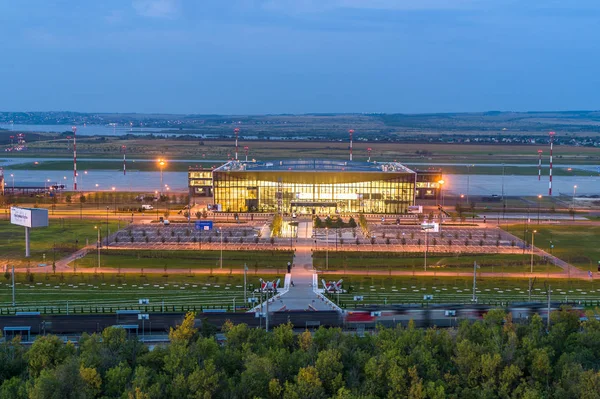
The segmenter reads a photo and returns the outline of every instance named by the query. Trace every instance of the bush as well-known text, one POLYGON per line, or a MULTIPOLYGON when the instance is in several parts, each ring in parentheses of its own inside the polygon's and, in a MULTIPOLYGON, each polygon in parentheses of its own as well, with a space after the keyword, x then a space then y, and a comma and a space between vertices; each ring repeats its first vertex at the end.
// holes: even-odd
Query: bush
POLYGON ((406 243, 406 239, 403 237, 402 236, 401 243, 403 245, 407 244, 406 243))
POLYGON ((390 238, 386 238, 386 241, 385 241, 388 246, 391 242, 390 239, 390 238))
POLYGON ((161 238, 161 242, 164 243, 165 243, 166 240, 164 236, 162 237, 161 238))

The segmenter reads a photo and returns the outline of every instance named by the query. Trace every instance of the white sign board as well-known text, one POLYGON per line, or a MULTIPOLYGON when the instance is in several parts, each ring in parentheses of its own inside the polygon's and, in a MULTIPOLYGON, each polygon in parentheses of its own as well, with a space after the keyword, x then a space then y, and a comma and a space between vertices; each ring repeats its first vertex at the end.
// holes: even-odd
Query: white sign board
POLYGON ((408 206, 408 213, 413 214, 419 214, 423 213, 423 207, 420 205, 416 205, 412 206, 408 206))
POLYGON ((19 225, 20 226, 33 228, 40 227, 48 227, 48 209, 30 208, 11 207, 11 224, 19 225))
POLYGON ((421 224, 421 229, 424 231, 432 232, 436 233, 439 232, 439 224, 437 223, 431 223, 425 222, 421 224))

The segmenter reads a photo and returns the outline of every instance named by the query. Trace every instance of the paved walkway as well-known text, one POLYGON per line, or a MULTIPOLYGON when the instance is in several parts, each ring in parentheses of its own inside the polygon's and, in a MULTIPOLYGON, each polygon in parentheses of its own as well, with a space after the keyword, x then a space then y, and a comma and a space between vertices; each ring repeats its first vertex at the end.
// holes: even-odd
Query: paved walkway
POLYGON ((313 281, 314 270, 312 264, 312 253, 307 246, 303 246, 295 251, 294 264, 291 273, 291 279, 293 286, 290 285, 288 292, 280 296, 278 300, 272 305, 272 309, 295 310, 331 310, 331 307, 324 302, 318 294, 314 292, 313 281))

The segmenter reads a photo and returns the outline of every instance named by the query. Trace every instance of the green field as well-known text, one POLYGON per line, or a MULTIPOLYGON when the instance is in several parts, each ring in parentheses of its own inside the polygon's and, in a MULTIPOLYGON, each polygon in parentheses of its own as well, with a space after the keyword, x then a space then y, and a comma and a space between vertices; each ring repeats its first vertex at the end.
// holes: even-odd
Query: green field
MULTIPOLYGON (((442 168, 444 174, 460 174, 483 175, 501 175, 503 170, 502 166, 486 166, 484 165, 467 168, 467 166, 459 165, 444 165, 442 168)), ((514 176, 538 176, 538 170, 537 166, 504 166, 504 173, 507 178, 514 176)), ((569 170, 565 167, 555 166, 553 169, 553 176, 596 176, 599 174, 593 172, 580 169, 575 169, 569 170)), ((547 167, 542 167, 542 175, 547 176, 549 172, 547 167)), ((485 163, 486 161, 482 159, 481 163, 485 163)))
MULTIPOLYGON (((106 220, 87 220, 50 218, 48 227, 31 229, 30 236, 31 256, 29 260, 32 267, 44 261, 48 264, 85 246, 87 240, 91 245, 97 241, 97 231, 94 226, 101 225, 101 237, 105 236, 107 227, 106 220)), ((0 223, 0 265, 5 262, 19 266, 29 263, 25 256, 25 228, 11 224, 3 219, 0 223)), ((117 229, 118 221, 108 220, 108 230, 112 235, 117 229)))
MULTIPOLYGON (((58 273, 54 275, 50 272, 46 274, 34 274, 31 281, 22 273, 16 275, 16 296, 17 310, 27 310, 44 312, 65 313, 68 301, 71 312, 113 312, 117 309, 133 308, 138 310, 138 299, 145 298, 150 300, 148 311, 160 311, 164 301, 165 306, 175 306, 178 312, 181 306, 190 306, 232 309, 234 298, 237 306, 243 306, 243 275, 219 275, 211 276, 207 274, 174 275, 169 276, 132 274, 124 275, 108 274, 104 273, 92 274, 58 273)), ((6 314, 8 309, 15 310, 10 306, 12 301, 10 276, 5 275, 0 281, 0 311, 6 314)), ((263 275, 259 276, 249 275, 247 280, 248 284, 248 297, 252 296, 251 291, 259 286, 259 277, 268 280, 283 279, 284 275, 263 275)))
MULTIPOLYGON (((600 255, 599 236, 600 238, 600 226, 582 225, 538 225, 532 222, 529 226, 529 233, 524 234, 527 240, 531 241, 531 230, 536 228, 535 242, 535 246, 540 248, 577 267, 583 270, 589 270, 596 271, 600 255), (554 248, 550 247, 554 244, 554 248)), ((523 238, 524 224, 514 224, 516 225, 502 226, 502 228, 519 237, 523 238)))
MULTIPOLYGON (((143 269, 203 269, 207 270, 211 268, 218 269, 220 265, 220 251, 216 250, 188 251, 132 250, 101 250, 101 267, 143 269)), ((283 272, 288 262, 292 260, 292 253, 288 251, 231 251, 223 250, 223 269, 242 269, 245 263, 247 265, 251 274, 257 269, 272 269, 275 274, 278 269, 283 272)), ((93 268, 97 266, 97 251, 92 251, 77 261, 77 267, 93 268)))
MULTIPOLYGON (((35 171, 64 170, 70 170, 73 165, 73 161, 55 160, 41 161, 35 164, 33 159, 31 162, 19 163, 11 166, 10 169, 16 171, 20 170, 35 171)), ((107 160, 92 161, 86 160, 78 161, 78 167, 81 170, 108 170, 123 171, 123 161, 118 159, 107 160)), ((129 160, 127 163, 127 171, 160 171, 160 169, 154 160, 149 160, 139 161, 129 160)), ((163 168, 165 172, 187 172, 189 164, 185 162, 169 162, 167 167, 163 168)), ((202 166, 202 164, 195 162, 194 165, 202 166)))
MULTIPOLYGON (((428 271, 469 272, 473 270, 473 261, 477 262, 481 271, 503 273, 518 272, 530 272, 530 254, 475 254, 450 256, 446 255, 442 256, 430 253, 427 258, 428 271)), ((359 270, 363 271, 376 270, 400 270, 421 271, 424 267, 424 258, 423 254, 387 252, 339 252, 329 251, 329 270, 359 270)), ((543 262, 539 257, 534 256, 534 272, 561 272, 561 268, 543 262)), ((313 263, 316 269, 324 271, 326 268, 326 254, 323 250, 313 253, 313 263)))
MULTIPOLYGON (((422 303, 424 294, 433 295, 432 303, 469 303, 472 299, 473 277, 439 277, 435 278, 427 277, 395 277, 348 275, 344 276, 323 274, 319 277, 329 281, 336 281, 343 277, 342 288, 349 291, 339 295, 340 301, 344 307, 353 307, 360 303, 352 301, 355 295, 365 296, 361 304, 395 304, 422 303)), ((527 301, 529 297, 528 289, 529 283, 528 279, 492 278, 477 278, 477 296, 480 303, 518 302, 527 301)), ((551 301, 588 301, 588 305, 596 305, 600 299, 600 279, 588 280, 561 280, 554 279, 547 281, 552 290, 551 301)), ((536 279, 533 284, 531 299, 535 301, 547 301, 545 283, 544 279, 536 279)), ((337 295, 330 295, 331 300, 337 301, 337 295)))

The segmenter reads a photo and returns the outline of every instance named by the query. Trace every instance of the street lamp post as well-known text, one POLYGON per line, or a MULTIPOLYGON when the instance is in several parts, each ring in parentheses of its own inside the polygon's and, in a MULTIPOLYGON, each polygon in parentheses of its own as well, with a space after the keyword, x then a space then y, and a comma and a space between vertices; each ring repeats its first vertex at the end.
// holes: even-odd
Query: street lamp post
POLYGON ((328 234, 328 227, 326 227, 326 270, 328 270, 328 249, 329 245, 328 234))
POLYGON ((106 210, 106 244, 107 248, 109 246, 108 237, 108 218, 109 208, 107 205, 106 210))
POLYGON ((10 175, 12 179, 12 193, 14 196, 14 175, 12 172, 11 175, 10 175))
POLYGON ((113 196, 114 210, 114 214, 116 214, 116 187, 112 187, 113 196))
POLYGON ((438 194, 440 202, 439 205, 439 229, 441 233, 441 229, 443 220, 443 214, 442 216, 443 208, 443 186, 445 182, 444 180, 440 180, 438 181, 439 187, 439 192, 438 194))
POLYGON ((97 229, 97 266, 99 269, 100 265, 100 248, 101 244, 100 237, 100 229, 98 226, 94 226, 95 229, 97 229))
POLYGON ((540 220, 540 204, 542 196, 541 194, 537 196, 538 200, 538 212, 537 223, 539 226, 540 220))
POLYGON ((221 226, 220 231, 220 269, 224 268, 223 267, 223 231, 221 226))
POLYGON ((160 181, 161 195, 162 197, 163 187, 163 169, 166 163, 163 159, 159 159, 158 162, 158 163, 160 170, 160 181))
POLYGON ((534 237, 536 232, 537 234, 537 230, 533 230, 532 232, 531 249, 531 260, 530 273, 533 274, 533 265, 534 247, 534 237))
POLYGON ((470 189, 470 168, 475 165, 467 165, 467 171, 468 169, 467 176, 467 194, 466 192, 467 199, 467 203, 470 203, 470 195, 469 197, 470 189))
MULTIPOLYGON (((575 197, 576 193, 577 185, 574 185, 573 188, 572 206, 572 209, 575 210, 575 197)), ((14 190, 14 177, 13 179, 13 192, 14 190)))

